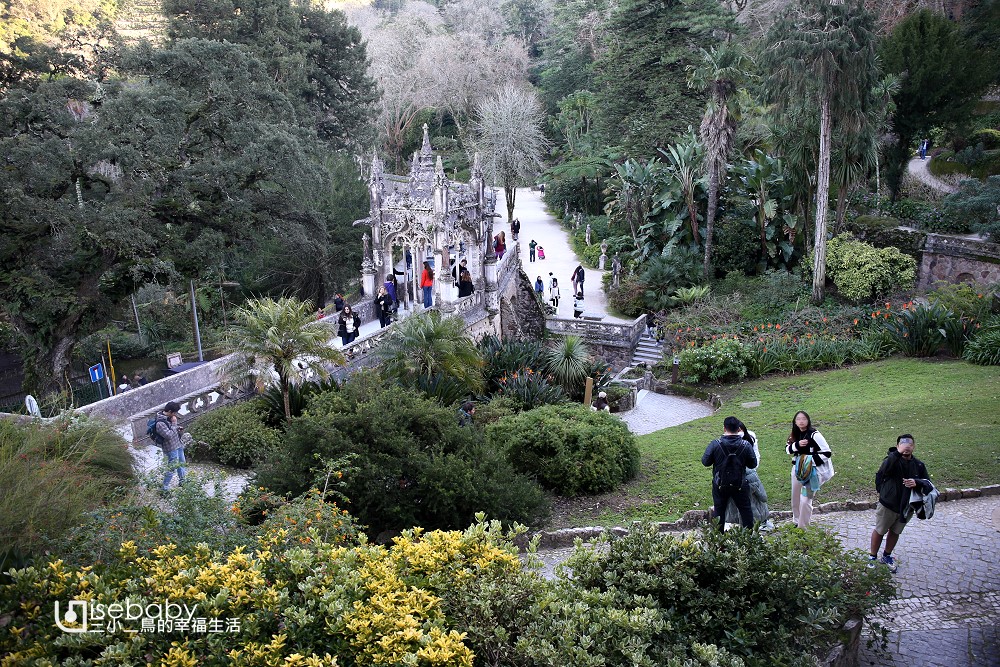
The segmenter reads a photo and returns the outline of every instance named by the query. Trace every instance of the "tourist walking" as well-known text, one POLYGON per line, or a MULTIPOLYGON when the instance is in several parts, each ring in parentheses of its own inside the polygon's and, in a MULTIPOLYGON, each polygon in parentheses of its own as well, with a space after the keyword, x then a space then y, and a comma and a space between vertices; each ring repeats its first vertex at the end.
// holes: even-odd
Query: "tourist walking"
POLYGON ((460 273, 458 285, 458 297, 461 298, 472 295, 475 290, 470 272, 464 269, 460 273))
MULTIPOLYGON (((752 469, 748 468, 745 475, 745 480, 749 490, 750 502, 754 523, 767 527, 773 527, 769 519, 769 508, 765 489, 758 473, 761 463, 761 457, 758 438, 755 433, 747 428, 741 420, 738 426, 738 431, 741 436, 752 448, 757 461, 757 467, 752 469)), ((730 504, 727 510, 725 519, 727 523, 734 524, 740 521, 738 511, 734 504, 730 504)))
POLYGON ((519 219, 515 218, 511 224, 512 237, 514 241, 517 241, 518 239, 521 226, 519 219))
POLYGON ((812 426, 810 417, 805 411, 798 411, 794 417, 790 434, 786 442, 786 451, 792 458, 791 485, 791 499, 793 520, 800 529, 808 526, 811 520, 813 499, 821 486, 834 476, 831 450, 822 434, 812 426))
POLYGON ((424 261, 420 284, 422 289, 423 305, 426 309, 432 307, 432 290, 434 282, 434 272, 428 261, 424 261))
POLYGON ((342 345, 346 346, 352 342, 357 338, 360 325, 360 316, 354 313, 350 305, 346 304, 338 317, 338 335, 340 335, 342 341, 342 345))
POLYGON ((913 493, 930 495, 931 509, 938 494, 930 480, 924 463, 914 456, 915 438, 908 433, 899 436, 895 447, 889 449, 876 474, 876 488, 879 498, 870 545, 870 565, 874 566, 879 561, 878 552, 885 538, 885 547, 880 562, 886 565, 891 573, 896 573, 898 568, 892 553, 907 522, 912 515, 910 511, 913 493))
POLYGON ((178 424, 179 404, 171 400, 155 418, 155 433, 154 442, 160 447, 167 459, 167 469, 163 479, 162 492, 167 493, 175 468, 177 472, 179 484, 183 486, 186 476, 184 445, 181 439, 181 434, 184 429, 178 424))
POLYGON ((576 298, 584 299, 584 289, 585 271, 581 264, 576 267, 571 278, 574 289, 574 294, 578 297, 576 298))
POLYGON ((560 297, 558 282, 550 271, 549 299, 550 303, 557 309, 560 297))
POLYGON ((385 285, 379 288, 378 294, 374 302, 379 319, 382 328, 386 327, 392 320, 393 300, 388 291, 385 285))
POLYGON ((494 238, 493 248, 497 259, 501 261, 506 250, 505 232, 501 230, 494 238))
POLYGON ((740 422, 734 415, 724 419, 724 433, 722 437, 709 443, 702 457, 702 465, 713 468, 712 494, 714 515, 718 517, 721 530, 725 530, 727 508, 731 500, 739 512, 741 526, 752 529, 753 521, 749 488, 745 481, 746 468, 757 468, 757 459, 752 448, 740 434, 740 422))
POLYGON ((528 245, 529 249, 529 262, 536 262, 536 249, 537 243, 533 238, 528 245))

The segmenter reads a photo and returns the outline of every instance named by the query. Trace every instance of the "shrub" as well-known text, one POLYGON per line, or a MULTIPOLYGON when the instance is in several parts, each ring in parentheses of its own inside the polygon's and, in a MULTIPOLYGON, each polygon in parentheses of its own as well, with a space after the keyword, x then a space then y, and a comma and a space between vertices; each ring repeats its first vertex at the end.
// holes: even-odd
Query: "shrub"
POLYGON ((660 310, 670 308, 673 304, 673 299, 670 295, 677 289, 691 286, 702 280, 702 259, 699 252, 676 245, 669 254, 651 259, 646 265, 641 280, 646 285, 645 294, 647 309, 660 310))
POLYGON ((116 566, 97 570, 71 568, 59 560, 15 572, 12 585, 0 587, 0 604, 17 631, 0 634, 0 651, 6 664, 82 664, 243 665, 309 665, 316 667, 379 665, 419 665, 423 667, 473 667, 473 653, 445 611, 443 601, 455 584, 484 577, 503 580, 502 573, 516 574, 522 568, 511 534, 503 534, 498 523, 476 525, 460 533, 406 531, 388 547, 364 544, 346 548, 336 541, 322 542, 320 531, 313 531, 294 547, 285 547, 279 530, 268 531, 251 549, 224 554, 202 547, 186 554, 172 545, 158 546, 151 556, 142 555, 131 542, 122 544, 116 566), (222 631, 198 631, 192 628, 152 632, 125 632, 126 627, 138 631, 139 622, 123 623, 117 631, 90 633, 70 642, 51 619, 55 602, 81 598, 99 604, 163 605, 166 601, 192 610, 194 617, 222 621, 222 631))
POLYGON ((979 330, 979 332, 966 346, 962 357, 967 361, 980 365, 1000 365, 1000 319, 995 318, 979 330))
POLYGON ((833 642, 848 618, 870 619, 895 592, 886 568, 868 568, 864 554, 843 551, 836 536, 814 527, 804 531, 786 525, 768 538, 756 531, 729 531, 724 534, 709 528, 681 536, 659 534, 653 525, 636 525, 627 536, 594 546, 578 547, 558 581, 559 588, 538 606, 549 610, 529 627, 522 643, 544 664, 567 665, 570 650, 591 659, 577 664, 626 665, 737 665, 759 667, 781 664, 814 664, 817 639, 833 642), (594 643, 578 648, 578 636, 595 634, 594 643), (803 587, 814 592, 803 596, 803 587), (690 656, 695 662, 681 662, 690 656))
POLYGON ((950 283, 942 281, 936 281, 932 290, 927 293, 927 299, 933 305, 938 305, 960 317, 975 318, 981 320, 987 316, 990 306, 989 300, 985 298, 981 287, 963 283, 950 283))
POLYGON ((560 403, 566 401, 566 394, 561 386, 550 383, 546 375, 529 368, 525 368, 503 376, 499 380, 495 395, 508 399, 517 407, 518 411, 531 410, 540 406, 560 403))
POLYGON ((977 131, 973 134, 972 141, 974 143, 980 143, 987 149, 1000 149, 1000 130, 989 128, 984 128, 977 131))
POLYGON ((842 234, 830 240, 827 249, 827 267, 828 275, 845 298, 857 302, 867 301, 899 289, 904 289, 912 286, 916 277, 916 262, 912 257, 903 254, 896 248, 875 248, 869 244, 858 241, 848 234, 842 234))
POLYGON ((885 327, 898 351, 906 356, 917 357, 926 357, 935 355, 945 341, 942 326, 944 321, 952 316, 950 312, 939 306, 920 305, 905 310, 886 323, 885 327))
POLYGON ((8 548, 29 556, 41 553, 46 542, 60 539, 65 532, 77 524, 85 513, 97 507, 133 481, 133 460, 127 444, 111 425, 101 421, 76 418, 61 418, 49 426, 38 423, 18 424, 9 420, 0 420, 0 561, 8 548))
MULTIPOLYGON (((644 313, 649 312, 650 308, 645 296, 647 285, 634 274, 630 274, 623 277, 617 287, 610 287, 607 292, 608 307, 627 318, 634 318, 644 313)), ((605 277, 610 280, 610 274, 605 277)))
POLYGON ((487 441, 493 446, 506 452, 508 458, 519 472, 535 476, 544 487, 564 496, 599 493, 612 490, 638 473, 639 452, 633 436, 622 421, 604 412, 597 412, 581 405, 553 405, 505 418, 487 428, 487 441))
POLYGON ((572 397, 582 396, 585 381, 591 368, 589 366, 591 359, 588 349, 580 337, 574 336, 567 336, 557 340, 554 346, 546 350, 543 355, 545 373, 553 383, 562 387, 563 391, 572 397))
POLYGON ((544 497, 536 483, 514 471, 502 452, 486 448, 476 427, 459 427, 456 412, 401 386, 386 386, 375 373, 358 373, 345 383, 339 392, 317 395, 306 414, 289 423, 284 446, 259 468, 258 484, 278 493, 298 495, 315 485, 319 462, 351 456, 355 472, 346 473, 344 493, 349 499, 351 513, 374 533, 419 525, 430 528, 466 526, 478 510, 505 521, 534 523, 546 512, 544 497))
POLYGON ((996 215, 997 208, 1000 204, 1000 175, 989 177, 985 182, 974 179, 966 179, 961 183, 958 191, 947 196, 944 201, 943 206, 950 214, 967 219, 975 230, 986 235, 993 241, 1000 239, 1000 218, 996 215))
POLYGON ((114 360, 138 359, 149 355, 154 347, 147 341, 142 339, 135 332, 123 331, 115 327, 108 327, 82 339, 76 347, 74 354, 76 358, 86 361, 88 365, 102 358, 102 354, 106 354, 107 346, 109 341, 114 360))
POLYGON ((252 400, 218 408, 203 415, 194 420, 189 431, 197 444, 194 450, 195 455, 204 455, 225 465, 240 467, 250 467, 262 461, 278 448, 281 440, 280 432, 265 424, 266 413, 262 401, 252 400))
POLYGON ((506 396, 499 395, 492 397, 488 402, 476 404, 475 423, 483 427, 487 426, 496 422, 505 417, 516 414, 521 411, 522 406, 516 399, 506 396))
POLYGON ((748 371, 749 355, 740 341, 724 338, 699 347, 684 349, 680 355, 680 371, 683 382, 693 384, 706 381, 727 382, 746 378, 748 371))
POLYGON ((544 349, 540 341, 518 340, 500 340, 496 335, 484 336, 476 345, 484 362, 483 372, 487 391, 492 392, 498 390, 500 378, 508 376, 527 368, 537 371, 542 368, 542 354, 544 349))

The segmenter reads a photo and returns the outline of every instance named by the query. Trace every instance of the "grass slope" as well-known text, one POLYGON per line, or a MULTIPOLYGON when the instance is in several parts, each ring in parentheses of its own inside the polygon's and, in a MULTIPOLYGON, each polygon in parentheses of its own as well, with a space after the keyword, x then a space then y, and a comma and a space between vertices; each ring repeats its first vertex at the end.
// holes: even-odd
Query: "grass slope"
MULTIPOLYGON (((735 386, 725 392, 723 408, 715 415, 638 438, 643 464, 641 478, 622 490, 631 497, 615 505, 630 508, 590 517, 604 524, 633 520, 669 520, 693 508, 706 508, 711 505, 710 472, 699 461, 708 442, 722 433, 722 418, 733 413, 741 418, 759 436, 762 462, 759 470, 773 510, 790 509, 790 463, 783 449, 795 411, 806 410, 833 449, 836 476, 820 490, 816 502, 876 499, 872 480, 880 462, 901 432, 914 433, 917 445, 915 454, 927 464, 929 473, 938 488, 976 486, 1000 483, 1000 373, 996 367, 981 367, 961 362, 896 359, 842 369, 760 380, 735 386), (760 401, 760 407, 743 408, 742 403, 760 401)), ((572 517, 574 524, 586 518, 572 517)))

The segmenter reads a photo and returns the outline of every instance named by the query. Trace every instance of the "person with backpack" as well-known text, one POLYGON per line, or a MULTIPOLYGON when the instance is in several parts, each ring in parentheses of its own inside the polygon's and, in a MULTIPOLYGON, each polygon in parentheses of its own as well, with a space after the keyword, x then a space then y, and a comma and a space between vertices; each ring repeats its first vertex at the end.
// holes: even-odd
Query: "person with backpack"
POLYGON ((875 518, 875 523, 870 542, 870 567, 874 567, 878 561, 886 565, 891 573, 895 574, 898 568, 892 553, 910 515, 905 512, 910 501, 911 491, 915 489, 924 494, 930 494, 934 489, 924 463, 913 456, 915 441, 913 436, 908 433, 899 436, 895 447, 889 449, 876 474, 875 484, 879 497, 875 518), (880 560, 877 554, 885 538, 885 548, 880 560))
POLYGON ((574 288, 574 293, 578 299, 584 299, 584 289, 585 271, 581 264, 575 268, 571 278, 574 288))
POLYGON ((148 424, 147 431, 154 443, 161 448, 167 460, 167 470, 164 477, 162 488, 163 493, 167 493, 176 468, 180 485, 183 485, 186 477, 184 446, 180 436, 184 428, 178 425, 178 415, 180 408, 178 403, 171 401, 151 420, 152 424, 148 424))
POLYGON ((813 499, 821 486, 834 476, 831 450, 822 434, 812 426, 810 417, 805 411, 798 411, 793 419, 791 431, 786 443, 786 451, 792 458, 791 484, 792 488, 791 497, 793 520, 800 529, 808 526, 811 520, 813 499))
POLYGON ((746 442, 740 434, 740 420, 733 415, 724 419, 724 436, 710 442, 702 457, 702 465, 713 468, 712 494, 715 514, 719 520, 721 530, 725 531, 725 516, 729 502, 733 501, 739 511, 741 527, 752 528, 753 524, 749 485, 745 481, 747 468, 757 468, 757 458, 751 445, 746 442))
MULTIPOLYGON (((756 469, 746 469, 745 480, 748 486, 751 507, 754 523, 761 525, 761 530, 768 530, 773 529, 773 523, 770 519, 768 501, 766 491, 757 471, 760 469, 761 461, 759 442, 755 433, 747 428, 741 420, 739 426, 739 434, 752 448, 758 464, 756 469)), ((730 504, 727 510, 725 519, 727 523, 734 524, 740 521, 738 512, 734 504, 730 504)))

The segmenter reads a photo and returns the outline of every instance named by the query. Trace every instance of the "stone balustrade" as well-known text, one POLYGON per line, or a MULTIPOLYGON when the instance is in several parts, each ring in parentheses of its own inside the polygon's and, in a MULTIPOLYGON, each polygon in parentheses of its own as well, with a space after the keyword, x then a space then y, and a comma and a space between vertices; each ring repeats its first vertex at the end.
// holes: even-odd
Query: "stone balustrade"
MULTIPOLYGON (((248 398, 254 395, 252 388, 248 387, 240 388, 235 385, 229 384, 202 389, 182 397, 169 399, 179 404, 178 423, 183 426, 192 421, 201 414, 210 410, 248 398)), ((129 420, 132 430, 134 443, 148 443, 149 439, 146 433, 148 420, 160 412, 167 401, 159 404, 140 413, 131 415, 129 420)))
POLYGON ((590 348, 592 353, 604 359, 614 367, 619 368, 630 362, 637 343, 645 328, 645 316, 640 316, 630 323, 622 323, 577 319, 550 318, 546 320, 546 329, 551 333, 562 336, 574 335, 582 338, 590 348))

